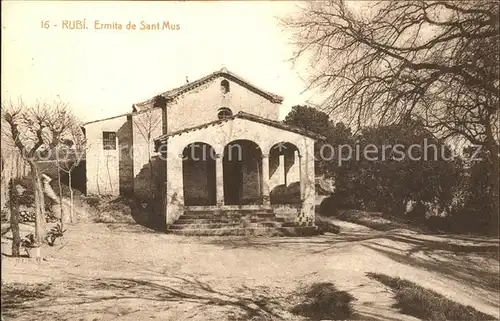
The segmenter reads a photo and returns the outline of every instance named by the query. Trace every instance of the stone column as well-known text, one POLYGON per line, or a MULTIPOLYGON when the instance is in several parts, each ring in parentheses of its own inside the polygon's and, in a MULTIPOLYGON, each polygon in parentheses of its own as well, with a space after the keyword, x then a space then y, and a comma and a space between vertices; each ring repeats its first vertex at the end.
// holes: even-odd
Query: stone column
POLYGON ((223 166, 223 155, 221 154, 216 154, 215 158, 216 164, 216 203, 218 207, 219 207, 224 205, 224 187, 223 166))
POLYGON ((301 171, 300 175, 301 177, 301 193, 302 205, 301 212, 299 216, 299 225, 311 226, 315 224, 314 220, 315 216, 315 184, 314 161, 314 152, 313 147, 308 146, 308 150, 300 157, 301 171))
POLYGON ((270 190, 269 183, 270 185, 269 174, 269 155, 267 154, 263 154, 262 157, 262 187, 263 205, 270 205, 270 190))

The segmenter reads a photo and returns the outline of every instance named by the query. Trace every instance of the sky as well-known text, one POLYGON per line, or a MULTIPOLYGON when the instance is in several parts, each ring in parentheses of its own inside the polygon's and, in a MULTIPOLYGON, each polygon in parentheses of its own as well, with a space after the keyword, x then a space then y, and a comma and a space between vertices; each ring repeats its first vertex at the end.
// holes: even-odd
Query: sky
POLYGON ((311 98, 311 94, 301 94, 306 86, 303 72, 288 61, 294 49, 288 34, 283 31, 276 17, 283 17, 296 11, 299 4, 291 1, 268 2, 264 1, 234 2, 230 1, 188 2, 96 2, 35 1, 25 2, 2 1, 2 99, 16 99, 21 96, 25 102, 61 100, 70 104, 77 116, 84 122, 130 112, 132 104, 145 100, 165 91, 185 84, 187 78, 192 81, 224 67, 259 87, 284 97, 283 105, 280 111, 281 119, 287 114, 292 105, 301 104, 311 98), (179 25, 179 30, 141 30, 141 21, 150 24, 169 22, 171 26, 179 25), (84 20, 88 29, 78 30, 63 29, 63 21, 84 20), (102 24, 121 24, 122 30, 95 29, 95 20, 102 24), (125 27, 130 22, 136 25, 136 30, 129 30, 125 27))

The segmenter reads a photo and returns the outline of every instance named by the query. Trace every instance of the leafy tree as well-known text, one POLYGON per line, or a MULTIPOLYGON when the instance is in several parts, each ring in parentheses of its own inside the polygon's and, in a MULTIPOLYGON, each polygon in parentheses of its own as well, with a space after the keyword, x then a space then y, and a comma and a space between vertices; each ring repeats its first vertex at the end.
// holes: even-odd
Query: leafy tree
POLYGON ((310 73, 309 86, 327 95, 323 105, 328 106, 328 112, 344 117, 349 124, 355 123, 359 126, 367 124, 397 124, 409 115, 421 120, 427 129, 442 139, 452 139, 483 146, 492 170, 489 181, 493 193, 490 202, 493 203, 490 226, 496 230, 498 226, 499 194, 499 148, 498 144, 499 78, 499 5, 497 1, 488 0, 470 1, 400 1, 351 2, 340 0, 325 1, 309 1, 298 15, 282 21, 293 34, 297 48, 293 61, 309 57, 310 73))
POLYGON ((453 197, 453 189, 457 182, 458 176, 462 170, 461 163, 454 158, 448 146, 431 134, 420 121, 406 120, 400 124, 381 126, 376 126, 363 128, 357 138, 356 148, 361 152, 346 163, 349 174, 348 183, 340 187, 338 193, 345 197, 353 196, 363 201, 364 206, 370 209, 386 211, 394 215, 401 215, 405 213, 406 202, 411 200, 420 203, 430 202, 439 206, 442 210, 446 210, 450 207, 453 197))
POLYGON ((493 193, 491 189, 490 179, 493 174, 492 165, 488 160, 487 156, 484 151, 479 151, 475 148, 465 148, 463 157, 465 165, 465 169, 460 177, 460 184, 456 187, 454 192, 455 200, 450 222, 453 223, 453 227, 456 232, 476 232, 483 233, 488 232, 490 220, 488 215, 494 210, 491 200, 493 193))
POLYGON ((332 122, 326 113, 310 106, 302 106, 298 105, 292 107, 292 109, 283 121, 287 124, 319 134, 325 137, 325 140, 319 141, 315 144, 315 164, 316 172, 321 175, 326 175, 331 177, 338 176, 338 155, 339 146, 353 143, 351 129, 342 123, 336 123, 332 122))

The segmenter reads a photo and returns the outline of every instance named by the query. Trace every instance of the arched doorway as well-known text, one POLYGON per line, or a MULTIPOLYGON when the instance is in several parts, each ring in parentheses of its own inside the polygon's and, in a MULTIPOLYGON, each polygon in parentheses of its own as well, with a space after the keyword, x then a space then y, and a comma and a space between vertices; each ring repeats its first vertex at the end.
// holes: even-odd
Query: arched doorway
POLYGON ((199 142, 195 142, 186 146, 183 151, 183 164, 182 168, 183 174, 184 198, 184 205, 216 205, 216 173, 215 152, 212 146, 208 144, 199 142))
POLYGON ((269 176, 270 198, 271 204, 297 204, 301 202, 300 187, 300 154, 296 145, 288 142, 281 142, 272 146, 269 151, 269 176))
POLYGON ((224 151, 223 166, 224 188, 224 203, 227 205, 239 205, 262 204, 262 152, 260 148, 255 142, 247 140, 236 140, 226 145, 224 151))

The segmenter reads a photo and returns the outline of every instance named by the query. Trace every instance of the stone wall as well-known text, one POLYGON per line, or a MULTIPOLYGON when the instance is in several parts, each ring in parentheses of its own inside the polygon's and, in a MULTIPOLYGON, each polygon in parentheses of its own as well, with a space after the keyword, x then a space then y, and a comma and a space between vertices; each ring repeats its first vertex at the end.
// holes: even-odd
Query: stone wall
MULTIPOLYGON (((163 133, 163 122, 162 120, 163 112, 161 108, 154 108, 145 112, 138 113, 131 115, 131 125, 132 131, 131 136, 133 140, 133 173, 130 174, 133 179, 133 191, 135 196, 142 199, 150 199, 156 191, 155 181, 163 178, 158 176, 159 172, 155 167, 152 160, 159 155, 154 150, 154 139, 163 133)), ((155 162, 161 161, 156 158, 155 162)))

